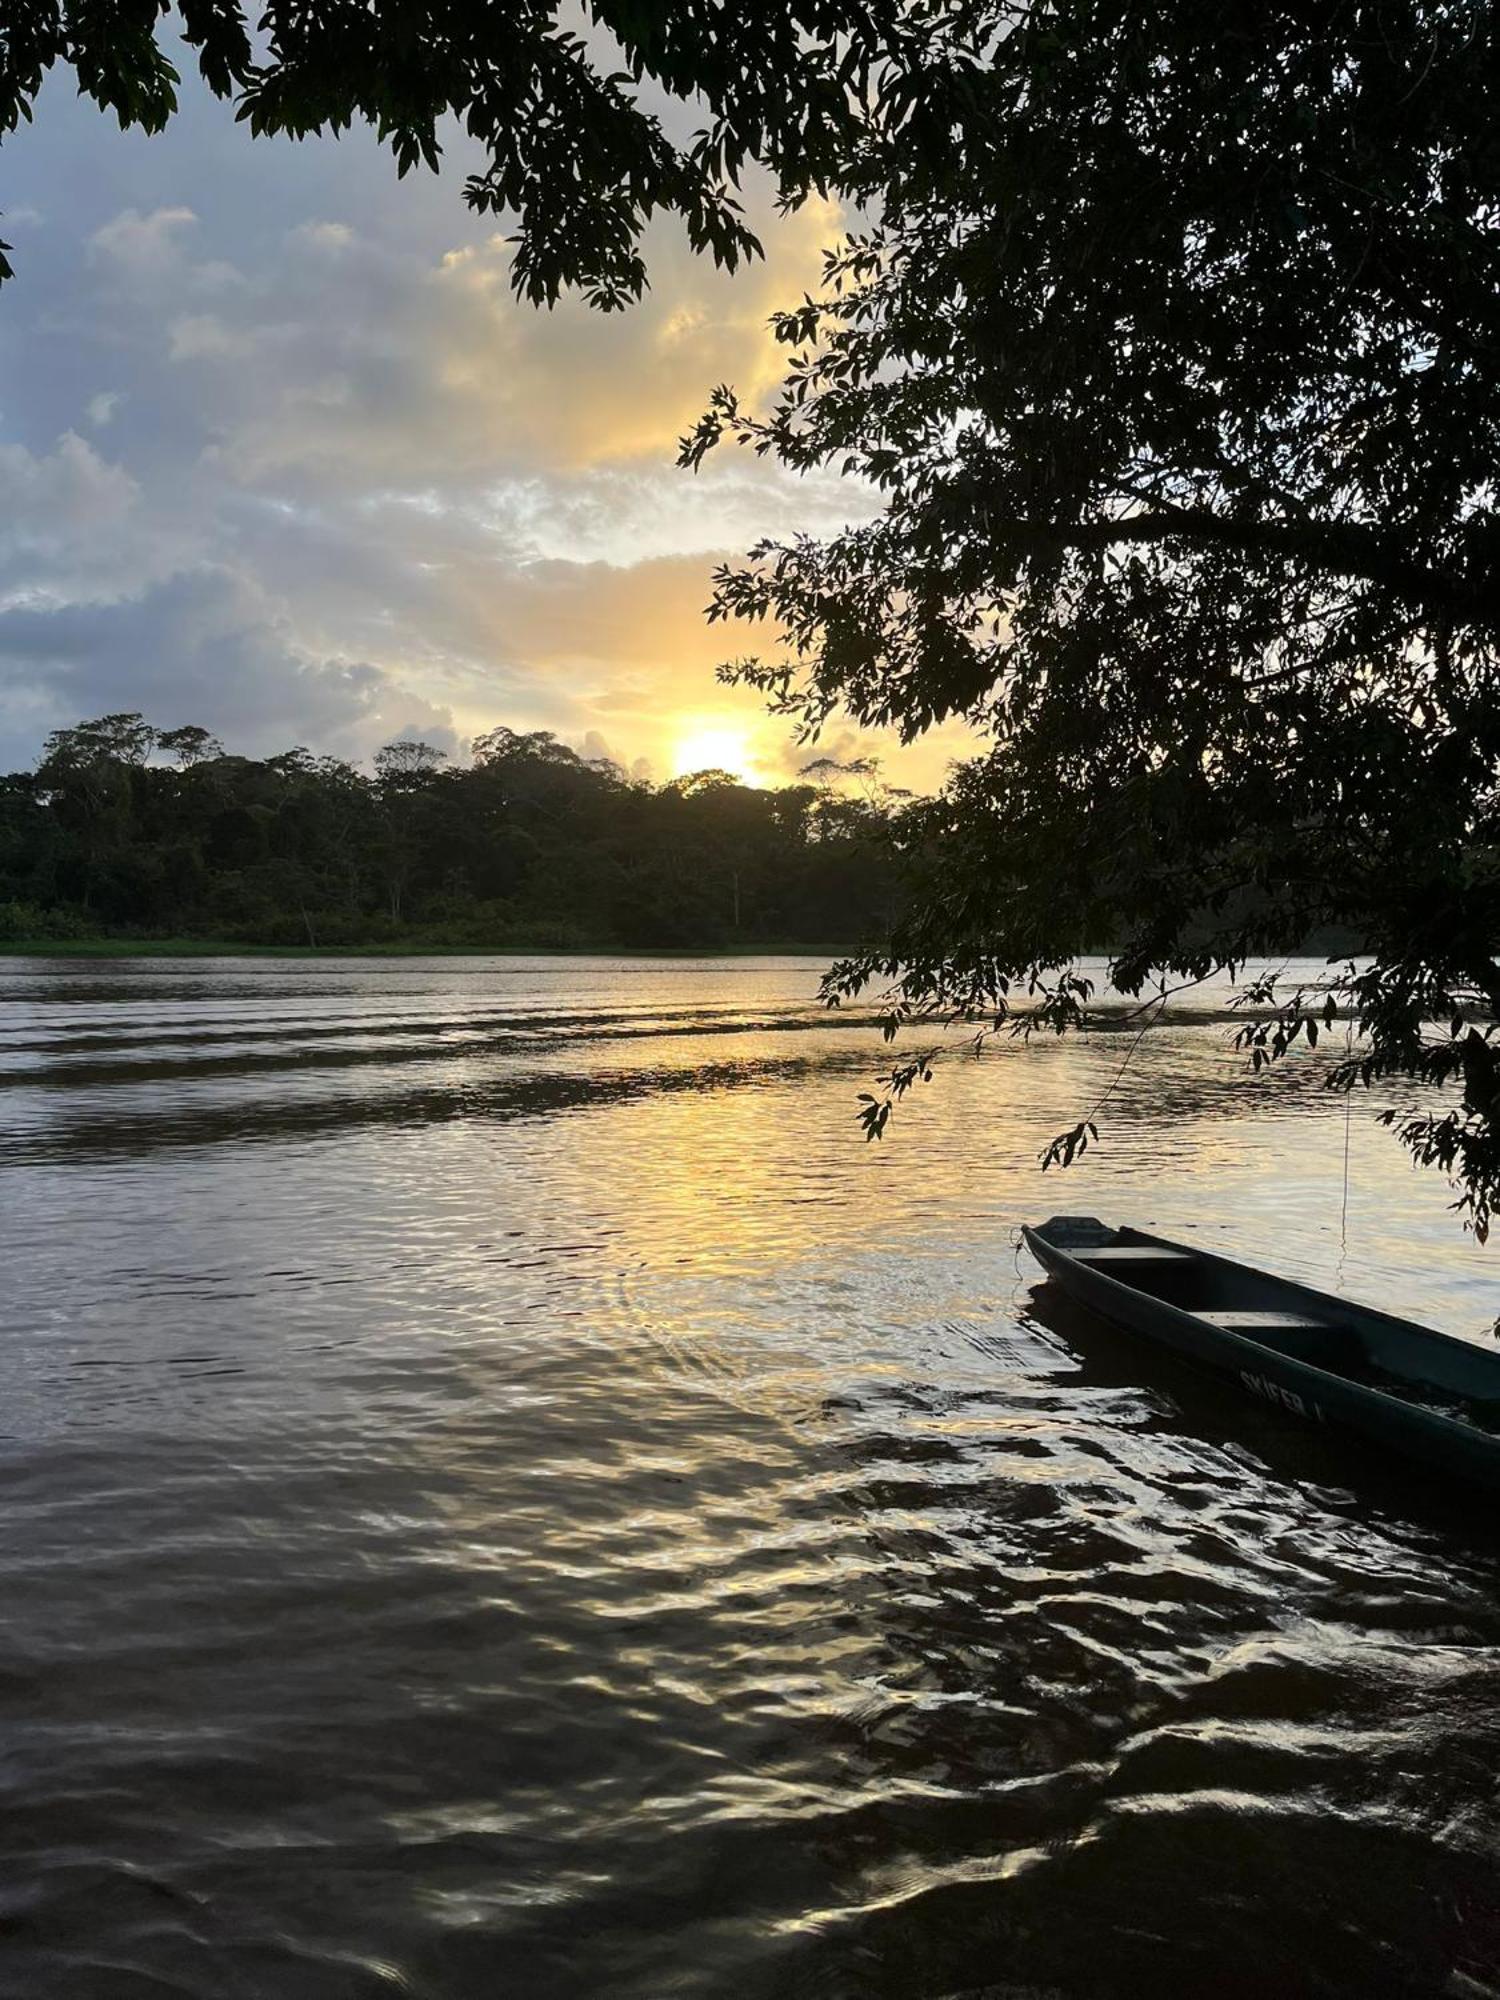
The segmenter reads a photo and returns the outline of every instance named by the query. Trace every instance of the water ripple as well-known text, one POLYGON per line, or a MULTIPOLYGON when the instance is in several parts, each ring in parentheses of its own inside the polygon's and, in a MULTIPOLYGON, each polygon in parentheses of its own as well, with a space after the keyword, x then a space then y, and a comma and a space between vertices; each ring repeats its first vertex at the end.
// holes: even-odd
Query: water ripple
MULTIPOLYGON (((851 1098, 879 1051, 812 1010, 808 962, 16 965, 0 974, 0 1238, 8 1284, 1 1401, 0 1992, 42 2000, 524 1995, 526 2000, 977 2000, 983 1996, 1500 1995, 1500 1545, 1470 1504, 1381 1479, 1348 1445, 1304 1434, 1034 1290, 1013 1230, 1052 1202, 1037 1149, 1118 1067, 1118 1046, 1063 1043, 949 1066, 880 1149, 857 1144, 851 1098)), ((1359 1120, 1341 1229, 1343 1121, 1307 1066, 1261 1084, 1249 1115, 1221 1027, 1205 1018, 1156 1031, 1123 1082, 1105 1142, 1055 1199, 1206 1241, 1475 1337, 1495 1315, 1482 1258, 1381 1135, 1359 1120)))

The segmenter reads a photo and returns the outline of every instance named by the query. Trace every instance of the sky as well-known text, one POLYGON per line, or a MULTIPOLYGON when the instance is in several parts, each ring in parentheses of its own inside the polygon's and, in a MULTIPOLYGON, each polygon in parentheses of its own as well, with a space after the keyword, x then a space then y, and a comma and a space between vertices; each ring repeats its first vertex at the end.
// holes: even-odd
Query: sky
POLYGON ((196 722, 251 755, 299 744, 363 762, 392 738, 419 736, 461 759, 472 736, 495 725, 541 729, 658 781, 713 763, 760 783, 784 782, 814 755, 881 754, 891 779, 923 789, 939 780, 951 740, 909 751, 835 726, 816 750, 797 745, 752 693, 718 686, 713 667, 757 636, 704 623, 711 569, 762 535, 833 528, 869 507, 859 487, 831 476, 799 480, 730 448, 696 476, 675 468, 676 443, 721 379, 764 399, 780 376, 766 318, 810 287, 840 218, 826 203, 783 219, 755 210, 768 257, 730 278, 693 256, 671 222, 651 231, 649 298, 627 315, 600 315, 573 298, 548 314, 512 298, 505 244, 463 205, 464 140, 454 145, 440 175, 398 176, 367 132, 332 141, 253 140, 191 80, 179 116, 162 136, 123 133, 55 74, 35 118, 1 149, 4 221, 17 278, 0 290, 0 471, 9 499, 0 526, 0 769, 30 763, 49 729, 117 709, 138 709, 163 728, 196 722))

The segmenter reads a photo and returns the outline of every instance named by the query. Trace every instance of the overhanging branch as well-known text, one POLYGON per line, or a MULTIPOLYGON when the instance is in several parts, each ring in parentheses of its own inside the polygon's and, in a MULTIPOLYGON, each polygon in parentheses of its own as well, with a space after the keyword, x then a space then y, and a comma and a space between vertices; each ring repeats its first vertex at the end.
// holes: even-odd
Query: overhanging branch
POLYGON ((1160 507, 1148 513, 1063 523, 985 515, 984 526, 997 541, 1032 552, 1057 552, 1180 542, 1289 557, 1336 575, 1375 583, 1435 615, 1490 626, 1500 625, 1500 579, 1487 563, 1480 574, 1436 568, 1397 545, 1387 531, 1357 523, 1238 520, 1204 511, 1160 507))

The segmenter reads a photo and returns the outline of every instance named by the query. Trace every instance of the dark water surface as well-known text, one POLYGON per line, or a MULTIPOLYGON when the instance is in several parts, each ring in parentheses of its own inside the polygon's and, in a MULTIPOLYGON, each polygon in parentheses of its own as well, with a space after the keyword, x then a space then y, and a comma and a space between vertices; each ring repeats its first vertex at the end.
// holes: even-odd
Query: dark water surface
POLYGON ((747 1996, 1500 1994, 1500 1543, 1479 1500, 1439 1505, 1033 1290, 1014 1225, 1058 1208, 1159 1227, 1480 1339, 1500 1308, 1494 1269, 1360 1106, 1342 1230, 1345 1115, 1304 1064, 1242 1095, 1222 1024, 1186 1023, 1148 1035, 1112 1102, 1104 1150, 1065 1178, 1035 1173, 1040 1143, 1085 1111, 1121 1064, 1119 1035, 953 1062, 878 1147, 862 1147, 851 1114, 879 1047, 814 1012, 810 962, 0 963, 0 1991, 37 2000, 747 1996))

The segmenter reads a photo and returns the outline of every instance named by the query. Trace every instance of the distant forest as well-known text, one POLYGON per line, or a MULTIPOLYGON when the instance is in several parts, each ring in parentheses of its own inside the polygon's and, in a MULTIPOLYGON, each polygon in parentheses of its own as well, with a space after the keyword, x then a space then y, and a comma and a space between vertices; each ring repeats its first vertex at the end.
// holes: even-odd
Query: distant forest
POLYGON ((483 948, 845 946, 886 927, 899 893, 895 829, 904 795, 886 792, 873 765, 812 764, 807 781, 772 790, 749 787, 723 771, 705 771, 658 786, 630 781, 613 763, 584 760, 547 733, 496 728, 474 742, 472 766, 456 768, 423 742, 394 742, 376 755, 374 774, 298 747, 261 760, 232 753, 200 727, 157 729, 137 714, 116 714, 53 733, 36 769, 0 776, 0 942, 172 937, 313 948, 410 944, 483 948))

